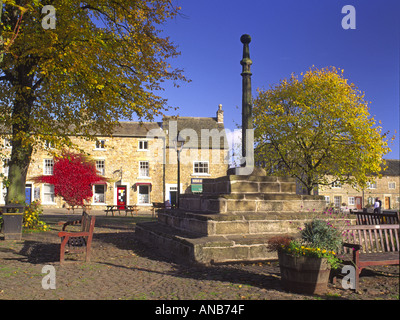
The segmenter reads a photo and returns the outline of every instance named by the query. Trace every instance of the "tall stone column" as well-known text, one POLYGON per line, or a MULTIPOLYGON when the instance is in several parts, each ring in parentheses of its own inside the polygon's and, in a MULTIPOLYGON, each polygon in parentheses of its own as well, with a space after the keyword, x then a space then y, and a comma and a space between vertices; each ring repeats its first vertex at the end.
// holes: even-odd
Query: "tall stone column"
MULTIPOLYGON (((249 46, 250 41, 251 43, 251 38, 248 34, 243 34, 240 39, 243 44, 243 57, 240 63, 242 66, 242 74, 241 72, 242 80, 242 154, 243 158, 246 158, 246 165, 249 159, 247 159, 246 156, 250 156, 247 151, 248 143, 251 142, 246 139, 248 131, 248 129, 253 130, 252 105, 251 78, 252 74, 250 70, 250 66, 252 65, 252 60, 250 59, 249 46)), ((253 148, 253 146, 250 147, 253 148)))
POLYGON ((239 168, 235 168, 234 173, 236 175, 249 175, 254 174, 254 135, 253 128, 252 105, 251 74, 250 67, 252 64, 252 60, 250 59, 249 44, 251 41, 251 37, 245 33, 240 39, 243 44, 243 56, 240 62, 242 66, 242 74, 241 72, 242 80, 242 154, 241 165, 239 168))

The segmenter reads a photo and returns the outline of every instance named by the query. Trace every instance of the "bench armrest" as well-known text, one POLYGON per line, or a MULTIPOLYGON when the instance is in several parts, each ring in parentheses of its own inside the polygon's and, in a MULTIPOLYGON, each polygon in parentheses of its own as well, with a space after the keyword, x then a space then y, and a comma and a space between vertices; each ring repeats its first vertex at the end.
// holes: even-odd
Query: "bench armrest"
POLYGON ((359 251, 360 249, 361 251, 362 245, 350 243, 343 243, 343 246, 348 248, 352 248, 355 251, 359 251))
POLYGON ((81 224, 82 220, 80 219, 76 219, 78 220, 74 220, 65 222, 61 221, 57 224, 62 225, 63 225, 62 230, 62 231, 66 231, 65 230, 68 225, 76 225, 81 224))

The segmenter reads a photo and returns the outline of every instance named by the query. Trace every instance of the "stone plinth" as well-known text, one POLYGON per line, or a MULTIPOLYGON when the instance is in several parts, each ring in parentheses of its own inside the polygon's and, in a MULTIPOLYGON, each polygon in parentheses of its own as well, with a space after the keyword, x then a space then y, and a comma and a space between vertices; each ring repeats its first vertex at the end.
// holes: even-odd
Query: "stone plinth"
POLYGON ((184 232, 188 232, 198 237, 207 236, 228 236, 239 235, 243 236, 250 235, 258 236, 282 233, 293 233, 297 232, 299 227, 310 217, 305 213, 300 213, 296 214, 292 213, 284 214, 246 212, 238 213, 232 213, 228 215, 214 214, 203 214, 195 213, 179 210, 165 210, 164 212, 160 212, 158 216, 158 223, 184 232))
POLYGON ((203 193, 199 195, 197 194, 185 194, 181 195, 180 206, 181 209, 193 212, 229 214, 236 213, 244 213, 248 212, 261 213, 279 212, 284 213, 298 212, 308 209, 318 211, 322 211, 326 204, 323 196, 318 196, 296 195, 295 179, 283 177, 253 176, 242 176, 230 175, 220 178, 203 180, 203 193))

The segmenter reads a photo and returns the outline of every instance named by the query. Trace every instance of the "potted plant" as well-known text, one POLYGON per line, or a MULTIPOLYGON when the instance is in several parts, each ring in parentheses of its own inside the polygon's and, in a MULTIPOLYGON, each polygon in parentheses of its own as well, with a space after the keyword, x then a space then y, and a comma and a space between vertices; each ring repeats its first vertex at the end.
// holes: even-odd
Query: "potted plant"
POLYGON ((1 211, 3 223, 2 230, 5 240, 20 240, 22 235, 22 224, 24 212, 24 205, 20 204, 9 204, 1 207, 1 211))
POLYGON ((304 228, 300 232, 300 237, 296 239, 288 236, 280 236, 271 238, 268 243, 269 249, 277 251, 281 273, 281 277, 283 288, 288 291, 299 293, 314 294, 322 294, 327 290, 327 286, 331 269, 335 269, 339 266, 340 260, 336 254, 342 243, 341 231, 333 225, 330 221, 319 219, 314 219, 305 223, 304 228))

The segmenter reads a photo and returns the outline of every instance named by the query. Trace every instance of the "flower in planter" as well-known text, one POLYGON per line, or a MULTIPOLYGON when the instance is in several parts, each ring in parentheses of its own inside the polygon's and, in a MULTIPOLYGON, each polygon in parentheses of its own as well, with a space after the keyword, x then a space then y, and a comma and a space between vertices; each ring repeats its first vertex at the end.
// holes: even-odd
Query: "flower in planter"
POLYGON ((271 238, 268 242, 268 247, 270 251, 274 251, 283 252, 292 255, 319 258, 326 258, 328 263, 332 269, 338 268, 341 261, 337 256, 337 252, 340 248, 342 244, 342 240, 341 231, 328 221, 316 219, 306 222, 300 233, 300 239, 295 239, 290 236, 279 236, 271 238))

